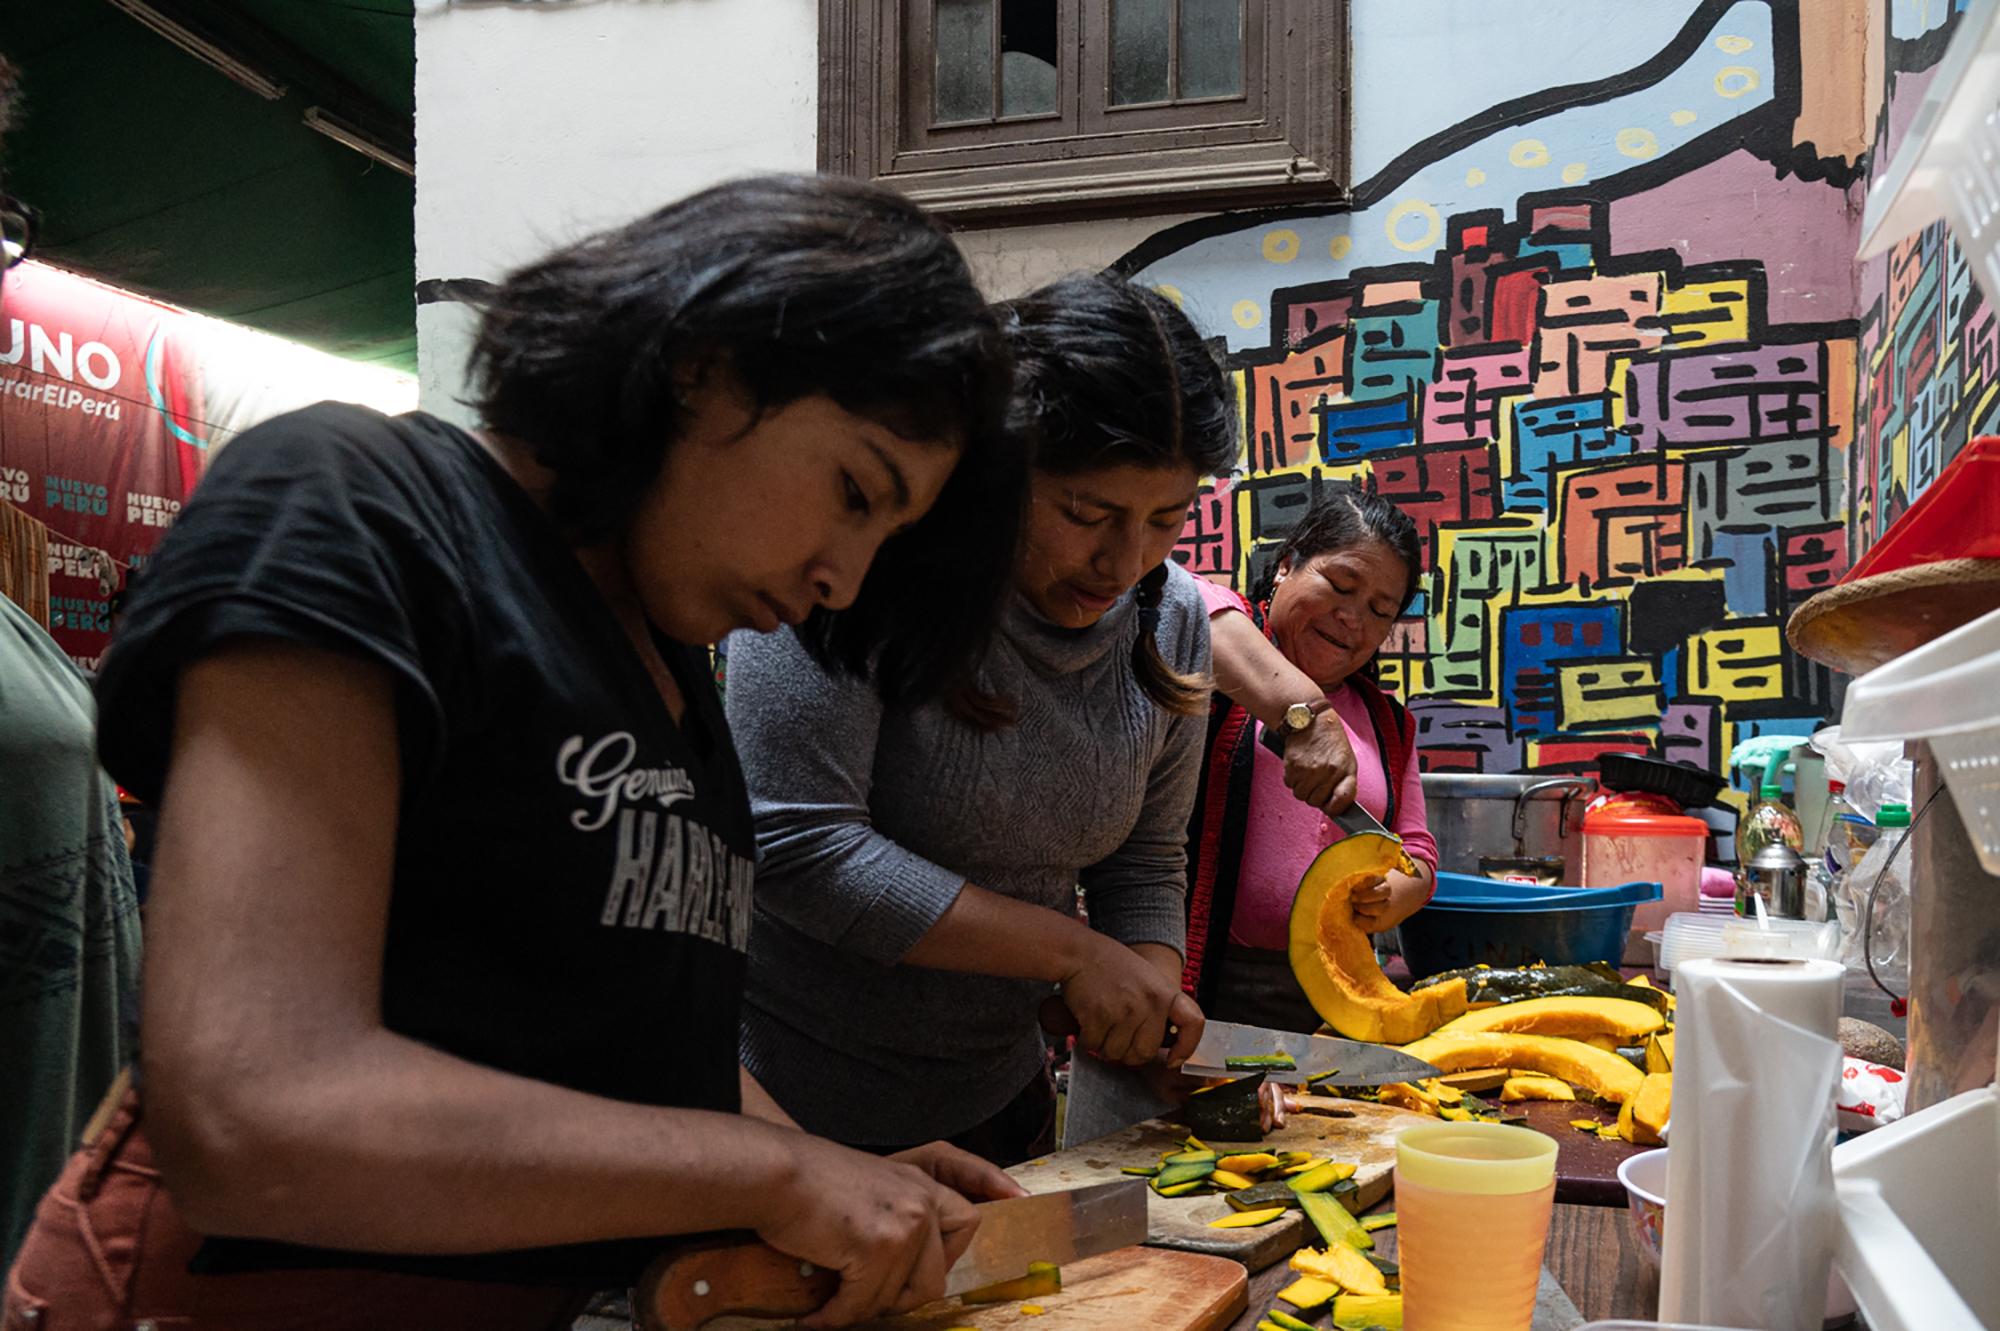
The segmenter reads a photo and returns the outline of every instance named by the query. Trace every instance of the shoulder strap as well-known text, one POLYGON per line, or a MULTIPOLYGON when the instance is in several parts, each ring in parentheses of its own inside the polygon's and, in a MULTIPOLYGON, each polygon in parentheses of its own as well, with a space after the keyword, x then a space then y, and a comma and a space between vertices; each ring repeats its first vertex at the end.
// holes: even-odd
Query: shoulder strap
POLYGON ((1224 953, 1237 890, 1250 804, 1255 725, 1247 711, 1217 692, 1212 701, 1207 746, 1191 814, 1188 839, 1187 929, 1182 987, 1206 1007, 1210 1003, 1224 953))

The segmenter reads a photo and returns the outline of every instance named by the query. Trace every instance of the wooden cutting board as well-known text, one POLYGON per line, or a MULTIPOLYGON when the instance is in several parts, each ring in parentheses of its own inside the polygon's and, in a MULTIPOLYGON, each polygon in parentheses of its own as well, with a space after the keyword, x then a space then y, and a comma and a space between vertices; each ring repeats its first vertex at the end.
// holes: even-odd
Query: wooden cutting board
MULTIPOLYGON (((978 1331, 1216 1331, 1236 1319, 1246 1308, 1247 1273, 1239 1263, 1220 1257, 1137 1245, 1062 1266, 1063 1290, 1027 1303, 1012 1302, 971 1307, 954 1299, 940 1300, 905 1315, 868 1322, 856 1331, 946 1331, 962 1327, 978 1331), (1024 1306, 1042 1309, 1039 1313, 1023 1312, 1024 1306)), ((727 1317, 707 1324, 703 1331, 772 1331, 783 1324, 727 1317)))
MULTIPOLYGON (((1390 1192, 1397 1134, 1407 1128, 1437 1121, 1389 1106, 1357 1101, 1351 1103, 1352 1118, 1298 1113, 1259 1143, 1208 1142, 1218 1150, 1302 1150, 1357 1165, 1356 1189, 1342 1199, 1358 1213, 1390 1192)), ((1313 1236, 1302 1214, 1295 1210, 1269 1224, 1255 1228, 1213 1229, 1208 1223, 1233 1212, 1219 1193, 1165 1199, 1149 1192, 1149 1245, 1228 1257, 1255 1272, 1287 1256, 1313 1236)), ((1155 1165, 1163 1152, 1176 1148, 1186 1135, 1185 1129, 1153 1120, 1014 1168, 1008 1172, 1033 1193, 1119 1181, 1123 1167, 1155 1165)))

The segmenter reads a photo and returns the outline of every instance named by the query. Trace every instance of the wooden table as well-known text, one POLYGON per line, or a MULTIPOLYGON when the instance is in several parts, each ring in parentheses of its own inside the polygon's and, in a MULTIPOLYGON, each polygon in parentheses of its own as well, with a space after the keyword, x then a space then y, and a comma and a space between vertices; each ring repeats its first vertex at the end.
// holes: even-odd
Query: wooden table
MULTIPOLYGON (((1586 1321, 1615 1318, 1654 1319, 1658 1295, 1658 1275, 1645 1264, 1630 1230, 1625 1209, 1559 1203, 1555 1205, 1544 1263, 1586 1321)), ((1276 1303, 1275 1293, 1298 1276, 1283 1262, 1249 1276, 1247 1311, 1226 1331, 1254 1331, 1256 1321, 1276 1303)), ((1394 1229, 1377 1232, 1377 1242, 1388 1248, 1394 1229)))

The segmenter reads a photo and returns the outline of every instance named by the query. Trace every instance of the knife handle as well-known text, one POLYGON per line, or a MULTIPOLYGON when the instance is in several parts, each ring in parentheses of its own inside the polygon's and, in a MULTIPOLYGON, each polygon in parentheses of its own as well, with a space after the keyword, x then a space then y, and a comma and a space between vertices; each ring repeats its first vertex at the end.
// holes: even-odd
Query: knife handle
POLYGON ((783 1254, 762 1242, 726 1242, 674 1248, 653 1261, 642 1274, 635 1291, 634 1308, 643 1331, 693 1331, 714 1318, 733 1315, 773 1318, 797 1318, 816 1311, 832 1299, 840 1286, 840 1274, 783 1254))

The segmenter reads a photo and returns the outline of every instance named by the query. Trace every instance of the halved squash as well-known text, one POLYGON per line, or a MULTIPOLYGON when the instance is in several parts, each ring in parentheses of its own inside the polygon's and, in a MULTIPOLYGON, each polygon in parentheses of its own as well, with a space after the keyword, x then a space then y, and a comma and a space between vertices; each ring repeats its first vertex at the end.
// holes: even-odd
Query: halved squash
POLYGON ((1580 1041, 1558 1037, 1500 1033, 1440 1034, 1406 1045, 1403 1051, 1447 1071, 1501 1065, 1515 1069, 1542 1073, 1582 1087, 1613 1103, 1621 1103, 1637 1094, 1645 1075, 1619 1055, 1600 1050, 1580 1041))
POLYGON ((1354 921, 1350 901, 1353 890, 1392 871, 1416 872, 1398 840, 1375 833, 1358 833, 1347 836, 1319 854, 1304 875, 1293 904, 1289 927, 1289 956, 1293 972, 1315 1010, 1340 1036, 1373 1042, 1399 1044, 1418 1039, 1465 1011, 1465 981, 1459 979, 1407 994, 1397 988, 1382 973, 1367 935, 1354 921))
POLYGON ((1464 1014, 1441 1027, 1433 1034, 1491 1032, 1518 1033, 1577 1038, 1608 1036, 1627 1044, 1636 1043, 1667 1025, 1664 1016, 1649 1004, 1621 998, 1590 996, 1565 996, 1528 999, 1464 1014))

